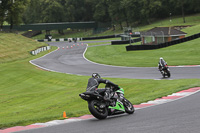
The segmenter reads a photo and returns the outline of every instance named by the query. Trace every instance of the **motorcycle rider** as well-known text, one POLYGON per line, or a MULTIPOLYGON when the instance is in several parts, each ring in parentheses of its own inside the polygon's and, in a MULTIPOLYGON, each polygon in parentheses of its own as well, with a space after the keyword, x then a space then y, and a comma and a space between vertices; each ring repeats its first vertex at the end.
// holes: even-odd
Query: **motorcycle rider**
MULTIPOLYGON (((100 75, 97 73, 93 73, 92 76, 88 81, 88 82, 87 86, 86 91, 95 91, 93 92, 98 93, 97 90, 100 83, 109 84, 119 89, 121 88, 117 85, 108 80, 102 79, 100 75)), ((105 89, 104 96, 104 100, 109 101, 110 101, 111 96, 110 95, 110 89, 106 88, 105 89)))
POLYGON ((158 67, 159 71, 163 71, 162 70, 165 65, 167 65, 167 64, 161 56, 158 64, 158 67))

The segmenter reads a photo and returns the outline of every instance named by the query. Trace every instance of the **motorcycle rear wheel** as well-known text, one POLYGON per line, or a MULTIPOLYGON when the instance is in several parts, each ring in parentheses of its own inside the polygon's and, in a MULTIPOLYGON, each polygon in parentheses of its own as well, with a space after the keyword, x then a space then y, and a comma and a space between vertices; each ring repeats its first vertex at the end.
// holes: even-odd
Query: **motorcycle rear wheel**
POLYGON ((97 100, 93 100, 88 102, 88 106, 89 110, 94 117, 97 117, 95 118, 102 120, 100 119, 105 119, 108 115, 108 110, 105 106, 105 108, 100 108, 101 103, 97 100))
POLYGON ((133 105, 130 101, 125 98, 124 97, 123 104, 124 104, 125 112, 129 114, 133 114, 135 111, 135 109, 133 105))

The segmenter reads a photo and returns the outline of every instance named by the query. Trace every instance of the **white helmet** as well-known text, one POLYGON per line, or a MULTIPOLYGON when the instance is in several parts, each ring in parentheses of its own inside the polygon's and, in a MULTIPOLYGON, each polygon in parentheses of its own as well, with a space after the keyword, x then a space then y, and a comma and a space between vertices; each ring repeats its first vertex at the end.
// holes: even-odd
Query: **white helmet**
POLYGON ((94 73, 93 72, 92 77, 97 78, 101 78, 101 77, 98 73, 94 73))

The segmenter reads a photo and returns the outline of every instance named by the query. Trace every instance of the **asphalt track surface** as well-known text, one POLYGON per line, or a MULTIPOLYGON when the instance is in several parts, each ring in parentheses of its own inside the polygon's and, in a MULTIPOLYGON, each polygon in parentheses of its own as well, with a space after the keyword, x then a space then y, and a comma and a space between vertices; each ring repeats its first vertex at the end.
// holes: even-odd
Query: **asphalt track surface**
POLYGON ((22 131, 19 133, 199 133, 200 129, 199 122, 200 124, 200 112, 199 114, 200 106, 199 102, 200 98, 200 92, 192 95, 175 101, 162 104, 142 109, 137 110, 134 114, 130 115, 126 114, 122 115, 118 115, 110 117, 104 120, 98 120, 94 118, 86 120, 52 126, 32 130, 22 131))
MULTIPOLYGON (((39 67, 40 67, 47 70, 59 72, 64 73, 72 74, 89 76, 93 73, 95 72, 99 73, 102 77, 123 78, 140 79, 162 79, 162 74, 158 71, 157 67, 119 67, 106 65, 98 64, 89 61, 84 57, 84 53, 87 49, 87 47, 86 43, 91 43, 89 42, 84 42, 83 46, 81 43, 77 44, 64 42, 50 42, 49 45, 53 46, 57 46, 60 48, 59 49, 41 58, 31 61, 31 62, 39 67)), ((171 74, 172 74, 170 78, 166 78, 169 79, 183 79, 196 78, 200 78, 200 66, 189 66, 187 67, 170 67, 171 74)), ((159 56, 158 59, 159 61, 159 56)))
MULTIPOLYGON (((104 120, 98 120, 94 118, 90 119, 52 126, 30 130, 24 131, 19 132, 22 133, 103 133, 101 132, 110 133, 196 133, 200 132, 200 125, 199 127, 200 119, 200 92, 199 92, 181 99, 159 105, 149 107, 137 110, 134 114, 130 115, 126 114, 118 115, 110 117, 104 120)), ((86 61, 83 56, 83 52, 85 51, 86 45, 75 47, 68 49, 61 49, 65 45, 69 45, 62 42, 57 43, 50 43, 50 45, 55 45, 60 47, 60 49, 42 58, 33 61, 31 62, 41 67, 46 69, 64 73, 68 73, 82 75, 91 75, 92 72, 98 72, 105 77, 129 78, 152 79, 161 79, 161 74, 157 70, 157 68, 134 68, 116 67, 100 65, 86 61)), ((196 78, 200 78, 199 67, 171 67, 170 69, 173 76, 169 79, 196 78)))

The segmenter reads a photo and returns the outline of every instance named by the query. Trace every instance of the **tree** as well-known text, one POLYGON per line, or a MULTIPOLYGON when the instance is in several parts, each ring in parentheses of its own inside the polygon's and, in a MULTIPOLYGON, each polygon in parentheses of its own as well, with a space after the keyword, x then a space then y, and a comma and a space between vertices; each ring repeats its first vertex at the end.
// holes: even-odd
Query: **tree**
POLYGON ((30 0, 30 1, 27 6, 26 9, 23 14, 23 21, 25 24, 36 23, 42 22, 42 15, 41 17, 42 10, 41 6, 42 4, 42 0, 36 0, 38 1, 34 0, 30 0))
POLYGON ((8 9, 8 1, 6 0, 0 0, 0 29, 2 29, 4 21, 6 20, 6 12, 8 9))
POLYGON ((98 0, 97 5, 96 3, 95 9, 94 16, 93 16, 96 21, 103 22, 110 22, 111 20, 110 15, 109 17, 108 6, 109 8, 107 0, 98 0))
POLYGON ((193 13, 197 13, 200 12, 200 5, 199 7, 200 3, 200 0, 190 0, 191 4, 188 5, 189 9, 193 11, 195 12, 193 13))
POLYGON ((6 18, 7 21, 10 25, 10 29, 12 29, 14 24, 17 25, 21 23, 22 21, 22 15, 25 9, 26 5, 28 2, 28 0, 9 0, 8 2, 7 0, 7 4, 6 8, 8 12, 6 18))
POLYGON ((113 25, 119 24, 122 30, 123 28, 122 24, 123 20, 123 15, 120 9, 122 9, 118 6, 120 6, 120 0, 110 0, 108 4, 109 4, 109 10, 108 8, 109 14, 109 15, 111 19, 113 25))
POLYGON ((127 26, 130 26, 130 23, 133 23, 131 24, 136 23, 134 24, 140 23, 140 18, 141 14, 140 12, 142 5, 139 4, 141 3, 137 0, 124 0, 120 2, 122 3, 121 4, 124 11, 125 20, 127 24, 127 26))
POLYGON ((194 6, 196 10, 200 9, 198 4, 198 6, 195 6, 195 4, 200 3, 200 2, 199 2, 195 0, 179 0, 173 1, 175 0, 170 0, 170 1, 173 6, 175 10, 174 9, 175 14, 180 15, 178 14, 182 14, 184 24, 185 22, 186 24, 185 15, 186 14, 191 13, 195 13, 194 8, 194 6), (188 8, 185 8, 186 7, 188 8))
POLYGON ((143 23, 151 24, 150 23, 150 18, 152 18, 157 12, 161 7, 161 0, 140 0, 140 5, 142 5, 140 12, 141 16, 140 20, 144 22, 143 23))
POLYGON ((64 7, 60 4, 60 0, 43 0, 41 5, 42 13, 41 11, 42 22, 45 23, 59 22, 63 22, 65 17, 64 16, 64 7))
POLYGON ((153 19, 169 17, 170 12, 174 15, 181 15, 182 13, 183 18, 183 22, 185 22, 185 14, 189 14, 196 13, 200 12, 200 0, 1 0, 0 7, 0 26, 2 27, 4 21, 10 22, 10 27, 12 30, 13 25, 23 23, 27 24, 32 23, 41 23, 64 22, 69 22, 90 21, 94 21, 106 23, 107 22, 112 22, 112 25, 119 24, 122 29, 122 25, 125 21, 126 26, 136 25, 142 23, 149 24, 153 19))

